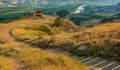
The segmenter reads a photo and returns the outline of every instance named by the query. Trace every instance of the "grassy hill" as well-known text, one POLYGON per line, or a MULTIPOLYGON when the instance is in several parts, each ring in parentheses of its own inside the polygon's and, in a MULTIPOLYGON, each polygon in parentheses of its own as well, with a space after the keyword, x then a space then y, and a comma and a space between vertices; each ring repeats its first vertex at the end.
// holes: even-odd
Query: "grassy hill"
POLYGON ((66 22, 66 24, 70 26, 67 27, 66 25, 62 25, 61 22, 58 26, 58 24, 53 25, 54 21, 55 18, 47 17, 49 18, 41 19, 35 18, 31 18, 27 19, 19 20, 6 24, 0 24, 0 59, 0 70, 35 70, 87 70, 87 66, 84 65, 78 61, 71 58, 70 57, 68 54, 64 54, 57 52, 59 53, 55 53, 51 51, 41 49, 31 45, 22 42, 23 41, 31 43, 35 41, 34 40, 38 39, 40 40, 45 36, 52 36, 52 35, 64 32, 73 32, 77 30, 79 30, 79 28, 73 24, 72 25, 70 21, 59 19, 61 18, 57 18, 56 23, 60 23, 58 21, 62 22, 66 22), (19 41, 14 39, 14 36, 17 40, 18 39, 22 41, 20 42, 19 41), (71 28, 73 28, 69 31, 67 31, 71 28))
MULTIPOLYGON (((119 58, 120 52, 119 53, 120 47, 120 28, 120 24, 119 22, 103 24, 103 25, 96 26, 92 28, 87 28, 83 29, 79 27, 78 27, 71 22, 67 20, 62 19, 54 17, 49 17, 49 18, 34 20, 33 19, 29 20, 16 22, 20 24, 25 23, 24 25, 21 25, 21 27, 14 28, 11 30, 11 34, 17 39, 24 42, 29 43, 33 45, 35 45, 41 48, 57 48, 62 49, 67 51, 72 52, 81 56, 81 55, 88 56, 92 55, 93 56, 100 56, 108 58, 109 57, 115 57, 112 59, 116 59, 119 60, 120 56, 119 58), (87 49, 85 50, 79 50, 80 46, 84 46, 82 45, 87 46, 87 49)), ((16 23, 15 21, 14 23, 16 23)))

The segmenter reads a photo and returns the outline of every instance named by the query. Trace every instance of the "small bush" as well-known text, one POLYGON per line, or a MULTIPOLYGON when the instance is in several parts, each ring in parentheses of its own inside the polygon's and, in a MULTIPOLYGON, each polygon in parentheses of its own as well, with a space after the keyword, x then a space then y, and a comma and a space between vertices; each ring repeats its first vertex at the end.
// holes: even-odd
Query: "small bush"
POLYGON ((44 32, 50 35, 52 35, 53 34, 50 29, 44 26, 40 26, 40 27, 33 28, 33 30, 39 30, 44 32))
POLYGON ((58 16, 55 20, 55 26, 57 27, 61 26, 63 22, 61 18, 59 17, 58 16))

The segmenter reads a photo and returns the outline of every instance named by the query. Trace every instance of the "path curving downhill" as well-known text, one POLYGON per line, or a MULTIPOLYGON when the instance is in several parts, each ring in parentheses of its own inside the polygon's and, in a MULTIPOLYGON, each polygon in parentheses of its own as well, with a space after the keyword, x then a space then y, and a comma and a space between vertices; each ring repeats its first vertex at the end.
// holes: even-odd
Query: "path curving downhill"
MULTIPOLYGON (((99 57, 94 58, 96 57, 86 57, 82 56, 84 57, 78 57, 77 55, 77 57, 74 55, 70 57, 74 58, 87 65, 90 66, 88 70, 120 70, 120 63, 119 63, 115 61, 110 61, 103 59, 99 57)), ((12 24, 0 24, 0 34, 3 38, 4 36, 4 38, 7 42, 7 45, 6 43, 0 44, 0 46, 9 47, 14 46, 18 46, 25 45, 23 46, 33 47, 31 45, 21 42, 15 40, 15 39, 11 34, 10 32, 12 28, 14 28, 18 26, 20 26, 20 24, 12 23, 14 24, 10 23, 12 24)), ((15 70, 22 70, 23 66, 24 67, 22 63, 17 60, 15 60, 17 59, 13 57, 9 57, 3 56, 7 58, 8 58, 11 62, 14 69, 15 70)))

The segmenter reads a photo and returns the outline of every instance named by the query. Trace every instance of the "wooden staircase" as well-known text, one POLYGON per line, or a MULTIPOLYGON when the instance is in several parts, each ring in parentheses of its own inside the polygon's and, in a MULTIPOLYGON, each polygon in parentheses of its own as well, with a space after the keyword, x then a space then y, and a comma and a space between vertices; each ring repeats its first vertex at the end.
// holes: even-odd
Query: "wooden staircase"
POLYGON ((94 58, 96 57, 83 57, 85 56, 82 57, 74 56, 72 57, 78 60, 86 65, 90 66, 89 67, 89 69, 87 70, 120 70, 120 63, 119 62, 106 60, 99 57, 94 58))

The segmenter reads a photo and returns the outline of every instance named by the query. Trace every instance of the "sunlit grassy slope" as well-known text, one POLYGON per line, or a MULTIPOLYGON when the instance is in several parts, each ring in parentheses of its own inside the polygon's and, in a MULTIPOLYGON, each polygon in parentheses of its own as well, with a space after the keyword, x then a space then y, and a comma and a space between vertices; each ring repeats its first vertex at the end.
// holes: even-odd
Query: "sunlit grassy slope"
MULTIPOLYGON (((87 55, 100 56, 109 57, 113 57, 119 60, 120 56, 120 22, 110 23, 105 24, 101 25, 91 28, 86 29, 82 29, 74 25, 74 24, 67 20, 59 19, 59 20, 55 18, 46 18, 48 19, 34 20, 28 20, 25 22, 30 24, 28 25, 26 25, 12 29, 11 32, 13 36, 17 39, 25 42, 30 43, 37 46, 46 48, 50 47, 54 48, 58 48, 63 49, 68 51, 73 52, 80 55, 87 55), (79 51, 77 48, 81 46, 82 45, 88 46, 88 49, 84 51, 79 51), (56 23, 61 24, 56 26, 56 23)), ((22 21, 18 23, 23 23, 23 21, 22 21)))
MULTIPOLYGON (((61 29, 63 26, 58 27, 54 27, 53 23, 55 18, 48 18, 44 19, 26 19, 20 20, 6 24, 0 24, 0 58, 0 70, 87 70, 87 67, 78 61, 75 60, 71 58, 66 54, 53 53, 52 51, 43 50, 38 48, 34 48, 34 46, 31 46, 25 43, 22 43, 22 41, 28 42, 30 43, 34 42, 34 40, 38 39, 40 40, 44 38, 44 36, 50 36, 55 34, 62 33, 62 31, 69 32, 75 32, 73 31, 78 30, 80 29, 76 26, 72 24, 72 26, 70 23, 71 28, 74 28, 70 31, 67 31, 68 27, 66 27, 64 26, 64 29, 61 29), (21 40, 21 42, 19 42, 13 38, 13 36, 17 39, 21 40)), ((69 24, 69 21, 67 21, 66 24, 69 24)))
MULTIPOLYGON (((8 47, 10 48, 6 47, 8 48, 1 48, 0 54, 3 54, 1 55, 12 57, 16 59, 24 65, 24 68, 22 69, 31 70, 33 69, 38 70, 71 70, 69 69, 75 70, 73 69, 78 70, 86 70, 86 67, 82 64, 81 64, 76 61, 72 59, 67 56, 63 55, 57 55, 50 52, 44 51, 37 49, 35 49, 20 45, 21 48, 8 47)), ((0 58, 1 59, 2 59, 0 63, 1 67, 0 68, 2 70, 13 70, 11 66, 12 65, 9 61, 9 60, 4 58, 0 58)))

